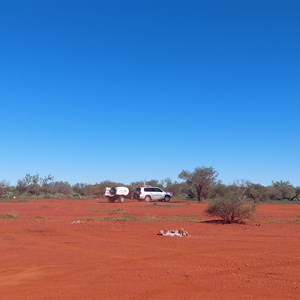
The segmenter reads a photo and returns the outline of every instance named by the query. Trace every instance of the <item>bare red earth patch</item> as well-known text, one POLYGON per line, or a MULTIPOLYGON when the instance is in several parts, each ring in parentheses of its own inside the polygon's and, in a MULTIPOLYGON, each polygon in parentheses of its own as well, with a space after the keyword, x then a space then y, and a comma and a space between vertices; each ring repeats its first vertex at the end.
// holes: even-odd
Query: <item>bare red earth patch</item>
POLYGON ((135 202, 111 203, 95 200, 30 200, 24 203, 12 202, 0 202, 0 299, 10 300, 67 299, 225 299, 300 299, 300 205, 259 205, 254 220, 244 225, 229 225, 215 224, 204 221, 210 219, 204 213, 206 205, 187 202, 153 203, 135 202), (187 237, 165 237, 156 235, 158 231, 165 228, 177 229, 182 227, 191 234, 187 237))

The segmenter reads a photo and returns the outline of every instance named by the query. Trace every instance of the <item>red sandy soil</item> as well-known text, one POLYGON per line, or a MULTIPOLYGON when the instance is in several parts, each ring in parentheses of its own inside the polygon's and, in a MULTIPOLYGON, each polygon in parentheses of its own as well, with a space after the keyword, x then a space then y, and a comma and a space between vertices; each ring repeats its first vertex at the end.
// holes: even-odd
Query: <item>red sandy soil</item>
POLYGON ((300 299, 300 205, 293 204, 279 205, 264 204, 257 207, 255 219, 244 225, 233 224, 227 225, 202 221, 210 219, 203 213, 207 205, 187 202, 149 203, 132 201, 124 203, 109 203, 103 200, 30 200, 26 202, 0 202, 0 300, 91 299, 232 299, 300 299), (156 234, 162 229, 176 229, 182 227, 190 233, 190 237, 164 237, 156 234), (141 217, 137 220, 119 220, 123 216, 141 217), (18 218, 4 218, 14 213, 18 218), (193 216, 189 221, 183 218, 193 216))

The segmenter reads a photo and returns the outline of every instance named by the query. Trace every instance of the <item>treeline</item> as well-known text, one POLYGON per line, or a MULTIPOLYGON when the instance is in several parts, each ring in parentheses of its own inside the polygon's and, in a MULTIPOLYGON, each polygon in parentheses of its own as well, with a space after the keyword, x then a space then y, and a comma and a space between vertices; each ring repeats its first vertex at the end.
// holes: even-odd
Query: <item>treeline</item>
POLYGON ((300 200, 300 186, 294 186, 288 181, 274 181, 271 185, 267 186, 247 181, 242 181, 234 184, 226 185, 217 179, 218 173, 211 167, 199 167, 191 171, 184 170, 178 175, 179 181, 174 181, 169 178, 162 180, 137 181, 127 184, 107 180, 95 184, 79 183, 72 185, 66 181, 55 181, 52 175, 42 177, 38 174, 26 174, 24 178, 18 180, 16 186, 12 186, 4 180, 0 181, 0 198, 26 197, 45 198, 79 198, 102 197, 106 187, 121 186, 126 186, 133 192, 137 186, 148 185, 160 187, 167 191, 172 192, 176 198, 187 199, 196 199, 199 201, 206 199, 215 199, 219 197, 223 197, 234 189, 238 189, 246 200, 250 200, 256 203, 268 201, 278 201, 287 200, 291 201, 300 200))

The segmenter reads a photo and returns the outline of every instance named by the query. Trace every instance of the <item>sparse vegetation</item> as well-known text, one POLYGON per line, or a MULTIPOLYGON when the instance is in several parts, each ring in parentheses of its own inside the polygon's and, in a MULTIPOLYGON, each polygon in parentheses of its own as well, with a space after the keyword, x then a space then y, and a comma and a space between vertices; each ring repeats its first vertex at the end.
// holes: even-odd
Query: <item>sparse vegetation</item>
POLYGON ((86 220, 89 221, 113 221, 118 222, 116 221, 131 222, 157 222, 161 221, 174 222, 203 222, 205 221, 198 218, 200 217, 194 216, 171 216, 167 217, 149 216, 138 216, 124 215, 114 216, 104 215, 106 216, 96 217, 91 217, 86 220))
POLYGON ((186 204, 177 204, 171 203, 173 204, 169 203, 167 204, 163 203, 159 203, 155 202, 155 203, 144 206, 147 207, 181 207, 185 205, 186 204))
POLYGON ((194 216, 169 216, 171 217, 166 217, 165 219, 166 221, 179 222, 202 222, 204 221, 198 218, 200 217, 194 216))
POLYGON ((20 199, 16 200, 16 203, 27 203, 30 201, 27 199, 20 199))
POLYGON ((298 216, 300 215, 296 216, 295 222, 298 223, 300 223, 300 216, 298 216))
POLYGON ((118 216, 120 217, 116 217, 116 221, 133 221, 144 222, 157 221, 157 217, 153 216, 141 216, 143 217, 137 216, 118 216))
POLYGON ((5 214, 0 214, 0 219, 17 219, 18 215, 17 213, 13 211, 13 212, 5 214))
POLYGON ((9 198, 0 198, 0 202, 10 202, 14 199, 9 198))
POLYGON ((238 185, 233 185, 227 188, 226 192, 220 195, 214 200, 211 203, 207 209, 207 213, 211 216, 215 217, 219 217, 226 223, 243 223, 246 219, 250 219, 255 211, 255 207, 254 202, 247 201, 247 200, 243 191, 238 185))
MULTIPOLYGON (((18 180, 17 185, 14 187, 4 180, 0 181, 0 201, 13 201, 17 197, 19 202, 24 202, 27 200, 21 200, 28 198, 65 198, 74 200, 79 199, 102 197, 104 192, 105 187, 122 186, 126 186, 132 191, 138 186, 145 184, 159 187, 173 193, 173 199, 186 199, 199 202, 204 199, 219 199, 221 194, 226 194, 232 187, 217 180, 218 173, 213 167, 197 167, 192 171, 183 170, 178 176, 183 182, 172 181, 170 178, 159 180, 154 179, 146 181, 138 181, 127 184, 106 180, 96 184, 78 183, 71 185, 65 181, 54 181, 54 178, 51 174, 41 178, 39 174, 26 174, 23 179, 18 180)), ((294 186, 288 181, 273 181, 270 186, 265 186, 247 181, 238 186, 243 192, 246 199, 259 203, 270 201, 286 201, 300 203, 300 186, 294 186)))
POLYGON ((99 213, 103 212, 108 213, 113 213, 111 214, 118 213, 124 213, 127 211, 122 208, 117 208, 119 209, 107 210, 91 210, 91 212, 99 213))
POLYGON ((129 221, 140 222, 144 222, 157 221, 160 219, 154 216, 133 216, 127 215, 113 216, 109 216, 107 215, 105 216, 94 218, 93 217, 86 219, 89 221, 120 221, 125 222, 129 221))
POLYGON ((10 189, 9 183, 4 180, 0 181, 0 198, 5 197, 7 197, 8 193, 9 193, 10 189))
POLYGON ((54 180, 52 175, 45 176, 47 177, 41 178, 38 173, 33 175, 29 174, 26 174, 24 178, 18 181, 16 189, 20 194, 26 194, 31 195, 29 196, 35 195, 39 196, 42 193, 47 193, 50 182, 54 180))

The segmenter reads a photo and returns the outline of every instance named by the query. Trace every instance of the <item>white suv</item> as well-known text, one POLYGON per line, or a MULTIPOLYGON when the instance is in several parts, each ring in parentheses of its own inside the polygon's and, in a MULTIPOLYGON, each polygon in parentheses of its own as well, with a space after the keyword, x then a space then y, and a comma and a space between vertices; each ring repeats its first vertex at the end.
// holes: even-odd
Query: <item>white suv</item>
POLYGON ((134 193, 134 198, 140 200, 144 200, 148 202, 152 200, 161 200, 166 202, 170 201, 170 200, 173 195, 172 193, 166 192, 162 190, 162 189, 158 187, 147 186, 137 187, 134 193))

